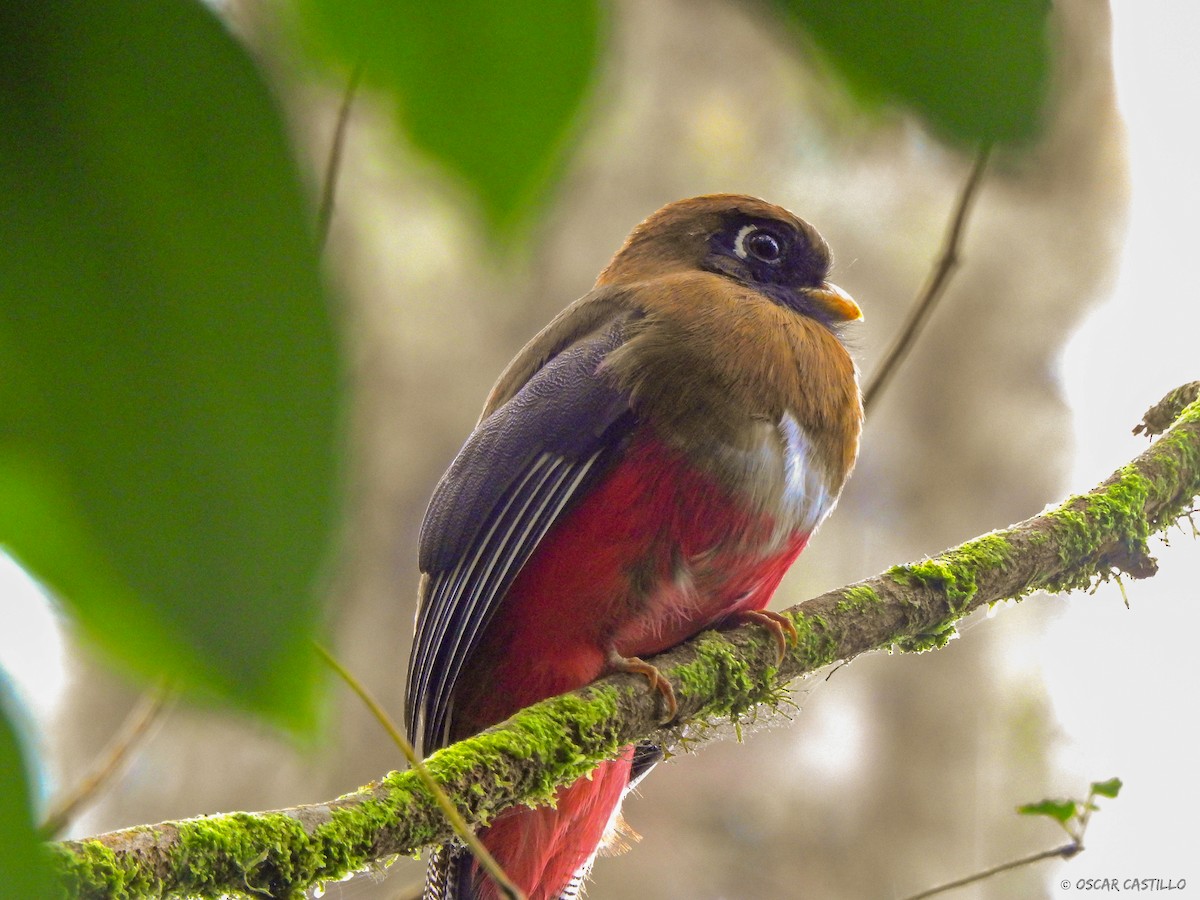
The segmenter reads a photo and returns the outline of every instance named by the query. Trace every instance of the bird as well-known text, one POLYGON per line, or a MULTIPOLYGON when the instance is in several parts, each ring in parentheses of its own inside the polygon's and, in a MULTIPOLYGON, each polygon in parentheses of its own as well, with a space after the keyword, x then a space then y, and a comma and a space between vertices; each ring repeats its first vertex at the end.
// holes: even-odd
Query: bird
MULTIPOLYGON (((475 428, 435 489, 421 526, 419 604, 406 690, 406 729, 426 754, 480 731, 535 703, 615 672, 637 672, 661 695, 665 721, 675 714, 671 686, 646 659, 706 629, 756 619, 785 639, 788 621, 764 610, 783 576, 834 506, 856 460, 864 412, 855 364, 845 342, 847 328, 863 314, 851 296, 829 281, 832 251, 813 226, 780 206, 743 194, 711 194, 669 203, 635 227, 589 291, 562 311, 516 355, 494 384, 475 428)), ((553 806, 513 806, 479 831, 479 838, 511 880, 531 900, 570 900, 578 895, 627 791, 662 757, 660 749, 648 743, 625 748, 586 777, 558 790, 553 806)), ((494 900, 499 891, 462 844, 448 843, 433 852, 426 874, 425 900, 494 900)))

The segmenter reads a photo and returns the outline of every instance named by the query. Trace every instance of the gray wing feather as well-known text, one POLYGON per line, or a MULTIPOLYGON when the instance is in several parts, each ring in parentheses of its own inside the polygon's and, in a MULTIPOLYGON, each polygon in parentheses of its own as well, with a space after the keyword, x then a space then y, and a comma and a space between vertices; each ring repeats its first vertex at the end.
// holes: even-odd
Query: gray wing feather
POLYGON ((622 342, 620 323, 605 332, 577 343, 551 358, 512 398, 479 424, 437 487, 421 528, 420 555, 422 572, 427 573, 408 675, 406 722, 410 737, 421 742, 425 754, 444 745, 449 739, 453 716, 453 696, 459 675, 512 582, 549 529, 616 457, 636 423, 627 399, 599 369, 606 355, 622 342))

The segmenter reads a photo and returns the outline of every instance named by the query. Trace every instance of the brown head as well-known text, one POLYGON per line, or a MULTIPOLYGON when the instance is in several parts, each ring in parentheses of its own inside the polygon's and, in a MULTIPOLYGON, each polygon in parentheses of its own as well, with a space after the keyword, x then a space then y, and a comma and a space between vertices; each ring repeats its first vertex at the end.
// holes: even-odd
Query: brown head
POLYGON ((783 208, 754 197, 734 194, 715 194, 686 199, 665 206, 636 227, 597 281, 597 287, 613 284, 630 284, 674 274, 700 270, 722 275, 769 297, 776 302, 831 327, 862 318, 861 310, 847 294, 826 280, 832 263, 829 247, 813 226, 783 208))

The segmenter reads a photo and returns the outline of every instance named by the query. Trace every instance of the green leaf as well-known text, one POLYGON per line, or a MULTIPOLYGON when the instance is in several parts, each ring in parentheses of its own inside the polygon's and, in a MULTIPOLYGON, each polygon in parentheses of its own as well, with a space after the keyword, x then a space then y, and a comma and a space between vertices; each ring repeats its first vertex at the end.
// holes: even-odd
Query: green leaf
POLYGON ((447 4, 410 0, 299 0, 308 40, 317 50, 349 67, 363 66, 365 82, 394 97, 401 125, 414 145, 460 176, 478 197, 490 226, 505 240, 515 237, 561 166, 598 61, 603 23, 599 0, 463 0, 447 4))
POLYGON ((1109 798, 1116 798, 1123 786, 1123 784, 1120 778, 1115 777, 1105 781, 1092 783, 1090 789, 1092 794, 1109 798))
POLYGON ((66 0, 57 3, 0 5, 0 364, 0 543, 65 601, 94 638, 131 668, 222 698, 302 731, 314 721, 316 666, 309 642, 321 618, 316 587, 337 510, 339 366, 306 209, 277 109, 249 57, 205 7, 190 0, 66 0))
POLYGON ((50 875, 49 859, 41 846, 36 833, 31 802, 32 793, 29 778, 30 770, 26 763, 13 719, 17 708, 4 672, 0 670, 0 893, 7 897, 41 898, 55 896, 50 875))
POLYGON ((772 0, 774 6, 809 35, 822 56, 847 82, 861 100, 869 103, 894 102, 913 109, 943 136, 971 143, 1020 142, 1036 136, 1047 89, 1051 49, 1047 26, 1049 0, 841 0, 772 0))
POLYGON ((1019 815, 1033 815, 1046 816, 1065 824, 1078 814, 1078 804, 1072 800, 1055 800, 1047 799, 1036 803, 1023 805, 1016 808, 1019 815))

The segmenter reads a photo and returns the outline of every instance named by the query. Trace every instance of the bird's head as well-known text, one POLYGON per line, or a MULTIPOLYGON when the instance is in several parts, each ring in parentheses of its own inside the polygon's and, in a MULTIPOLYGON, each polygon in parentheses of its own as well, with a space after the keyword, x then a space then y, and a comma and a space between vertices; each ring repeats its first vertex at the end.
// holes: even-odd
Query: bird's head
POLYGON ((832 263, 829 247, 813 226, 783 208, 746 195, 717 194, 681 200, 663 207, 634 229, 621 250, 601 275, 598 284, 638 281, 696 269, 722 275, 762 293, 771 300, 832 327, 862 318, 861 310, 846 292, 826 280, 832 263))

